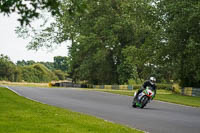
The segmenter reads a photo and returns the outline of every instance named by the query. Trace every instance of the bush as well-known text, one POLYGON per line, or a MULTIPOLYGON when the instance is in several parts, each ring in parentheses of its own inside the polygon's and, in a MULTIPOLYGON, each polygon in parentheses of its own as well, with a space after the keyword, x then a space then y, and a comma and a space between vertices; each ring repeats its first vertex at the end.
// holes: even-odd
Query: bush
POLYGON ((43 65, 41 64, 36 64, 29 66, 25 66, 21 68, 22 70, 22 78, 24 81, 31 82, 48 82, 52 80, 58 80, 58 77, 56 75, 43 65))
POLYGON ((38 71, 37 70, 30 66, 26 66, 21 68, 22 72, 22 79, 27 82, 40 82, 40 80, 38 76, 37 77, 38 73, 37 75, 38 71))
MULTIPOLYGON (((17 66, 12 62, 8 56, 4 56, 3 54, 0 54, 0 80, 4 80, 14 82, 19 82, 23 80, 23 81, 30 82, 48 82, 54 80, 62 80, 66 79, 68 75, 60 70, 55 70, 57 71, 53 72, 46 67, 42 64, 39 63, 35 64, 34 63, 36 62, 32 61, 27 61, 18 62, 18 66, 17 66), (32 64, 34 65, 29 65, 32 64)), ((50 62, 49 64, 51 64, 50 62)))
POLYGON ((157 85, 157 89, 163 89, 168 90, 172 90, 172 84, 155 84, 157 85))
POLYGON ((129 85, 140 84, 141 84, 145 81, 143 79, 142 81, 138 79, 137 81, 133 79, 129 79, 128 82, 129 85))
POLYGON ((56 71, 53 71, 56 76, 57 76, 59 80, 65 80, 65 73, 63 71, 59 70, 54 70, 56 71))
POLYGON ((176 83, 177 84, 173 84, 172 86, 173 90, 172 88, 173 92, 180 94, 181 94, 181 89, 180 85, 176 83))
POLYGON ((136 90, 141 89, 142 84, 137 84, 133 85, 133 90, 136 90))

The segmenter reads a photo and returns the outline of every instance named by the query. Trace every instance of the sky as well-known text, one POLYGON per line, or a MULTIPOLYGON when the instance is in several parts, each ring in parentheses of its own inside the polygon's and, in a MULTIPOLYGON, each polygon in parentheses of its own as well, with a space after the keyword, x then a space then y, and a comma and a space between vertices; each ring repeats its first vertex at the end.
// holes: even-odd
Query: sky
POLYGON ((53 57, 56 56, 67 56, 68 52, 67 47, 68 43, 57 46, 57 48, 52 51, 51 51, 44 49, 44 48, 37 51, 31 50, 27 50, 27 48, 26 47, 29 41, 30 40, 25 40, 21 38, 18 38, 16 33, 15 32, 15 28, 20 25, 18 21, 17 20, 17 16, 15 15, 5 16, 2 14, 0 14, 0 54, 6 55, 15 63, 19 60, 25 60, 25 61, 29 60, 33 60, 37 62, 40 61, 49 62, 53 62, 53 57))

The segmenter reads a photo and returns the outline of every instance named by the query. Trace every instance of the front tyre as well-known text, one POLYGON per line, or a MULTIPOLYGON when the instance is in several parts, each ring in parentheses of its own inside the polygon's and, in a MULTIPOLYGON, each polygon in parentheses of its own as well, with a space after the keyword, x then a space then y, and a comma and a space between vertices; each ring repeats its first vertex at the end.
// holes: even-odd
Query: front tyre
POLYGON ((138 107, 136 105, 135 97, 133 98, 132 107, 134 108, 138 107))
POLYGON ((148 98, 145 94, 141 99, 141 104, 142 104, 141 108, 144 108, 148 102, 149 100, 149 96, 148 98))
POLYGON ((136 108, 137 107, 135 102, 133 102, 132 105, 133 108, 136 108))

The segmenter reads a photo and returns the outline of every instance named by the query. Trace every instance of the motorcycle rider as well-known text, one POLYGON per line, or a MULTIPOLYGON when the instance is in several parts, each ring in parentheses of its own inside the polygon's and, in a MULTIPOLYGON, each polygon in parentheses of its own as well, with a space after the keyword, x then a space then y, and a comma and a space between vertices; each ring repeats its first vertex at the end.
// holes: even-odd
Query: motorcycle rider
POLYGON ((144 90, 145 90, 147 86, 151 87, 154 91, 155 92, 154 97, 156 93, 156 88, 157 88, 155 84, 156 82, 156 78, 154 77, 150 77, 150 79, 144 82, 144 83, 141 88, 142 89, 139 89, 135 97, 136 101, 138 99, 138 95, 144 90))

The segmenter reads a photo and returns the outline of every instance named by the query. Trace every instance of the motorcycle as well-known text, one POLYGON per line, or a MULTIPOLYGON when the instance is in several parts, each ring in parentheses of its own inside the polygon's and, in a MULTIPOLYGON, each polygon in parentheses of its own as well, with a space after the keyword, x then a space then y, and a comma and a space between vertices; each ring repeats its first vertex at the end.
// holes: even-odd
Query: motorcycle
POLYGON ((136 108, 137 107, 144 108, 147 104, 149 102, 155 97, 155 93, 153 89, 150 87, 146 87, 146 89, 144 90, 139 94, 137 99, 135 98, 137 93, 137 92, 134 93, 133 102, 132 103, 132 107, 136 108))

